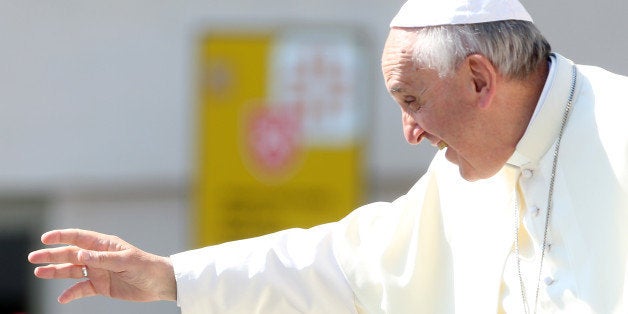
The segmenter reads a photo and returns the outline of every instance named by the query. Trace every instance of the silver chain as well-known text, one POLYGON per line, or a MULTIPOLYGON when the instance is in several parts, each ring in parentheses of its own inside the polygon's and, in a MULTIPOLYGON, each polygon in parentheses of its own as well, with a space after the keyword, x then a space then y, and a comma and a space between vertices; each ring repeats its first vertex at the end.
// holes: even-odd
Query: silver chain
MULTIPOLYGON (((575 64, 572 67, 572 79, 569 97, 562 119, 561 125, 553 157, 553 161, 551 175, 550 179, 544 232, 538 276, 534 304, 533 313, 537 313, 537 307, 544 259, 548 244, 548 237, 550 226, 550 220, 553 203, 553 198, 554 186, 560 146, 562 138, 572 105, 576 86, 577 70, 575 64)), ((520 265, 519 232, 520 216, 518 202, 518 193, 516 190, 514 203, 515 211, 515 249, 517 272, 519 279, 521 289, 522 299, 524 306, 524 313, 529 314, 529 304, 527 299, 525 287, 520 265)))

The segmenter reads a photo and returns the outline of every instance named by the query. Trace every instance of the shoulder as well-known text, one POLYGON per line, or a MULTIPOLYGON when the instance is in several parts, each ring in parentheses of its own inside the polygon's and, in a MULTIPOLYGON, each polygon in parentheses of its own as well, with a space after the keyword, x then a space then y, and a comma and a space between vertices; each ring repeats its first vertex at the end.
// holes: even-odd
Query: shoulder
MULTIPOLYGON (((628 188, 628 120, 628 102, 625 95, 628 88, 628 77, 614 73, 598 67, 578 65, 583 81, 577 100, 574 104, 574 110, 570 119, 570 132, 572 136, 566 139, 566 143, 571 143, 572 154, 575 160, 599 160, 609 164, 617 177, 624 182, 624 188, 628 188), (594 155, 600 157, 593 159, 594 155)), ((569 146, 566 145, 565 150, 569 150, 569 146)))
POLYGON ((606 91, 614 91, 621 92, 615 89, 619 87, 625 88, 628 84, 628 76, 623 75, 615 73, 600 67, 588 65, 577 65, 578 70, 586 81, 595 89, 600 89, 606 91))

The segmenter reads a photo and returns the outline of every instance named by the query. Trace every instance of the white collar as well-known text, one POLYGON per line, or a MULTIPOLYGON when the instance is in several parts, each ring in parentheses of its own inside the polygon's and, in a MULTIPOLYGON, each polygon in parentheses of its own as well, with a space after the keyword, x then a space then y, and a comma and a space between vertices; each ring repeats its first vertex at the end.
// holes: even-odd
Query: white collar
POLYGON ((526 165, 536 165, 552 146, 556 140, 560 130, 563 113, 570 94, 573 62, 556 53, 552 53, 550 59, 551 63, 547 79, 531 120, 524 134, 517 145, 515 151, 507 163, 519 167, 526 165))

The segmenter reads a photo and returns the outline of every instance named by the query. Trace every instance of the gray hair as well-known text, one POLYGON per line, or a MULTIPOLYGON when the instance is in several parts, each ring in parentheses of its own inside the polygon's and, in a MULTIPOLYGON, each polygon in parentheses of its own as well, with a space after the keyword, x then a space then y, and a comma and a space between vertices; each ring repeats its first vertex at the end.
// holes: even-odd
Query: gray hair
POLYGON ((442 77, 452 74, 465 58, 472 54, 480 54, 488 58, 502 75, 510 78, 523 79, 534 71, 540 63, 548 60, 551 49, 550 45, 533 23, 527 21, 511 20, 473 24, 449 25, 424 27, 416 29, 416 41, 413 47, 413 58, 417 65, 437 70, 442 77))

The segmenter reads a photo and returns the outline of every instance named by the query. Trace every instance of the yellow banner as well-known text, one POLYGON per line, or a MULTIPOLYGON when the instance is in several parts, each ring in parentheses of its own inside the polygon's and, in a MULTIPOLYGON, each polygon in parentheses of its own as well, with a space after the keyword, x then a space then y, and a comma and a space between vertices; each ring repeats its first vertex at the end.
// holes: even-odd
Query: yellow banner
POLYGON ((197 245, 206 245, 255 236, 292 227, 307 227, 340 219, 361 203, 362 188, 362 145, 359 136, 359 115, 355 112, 359 106, 357 82, 360 59, 358 46, 354 45, 350 36, 317 31, 301 33, 210 34, 200 44, 198 167, 195 188, 195 217, 197 245))

